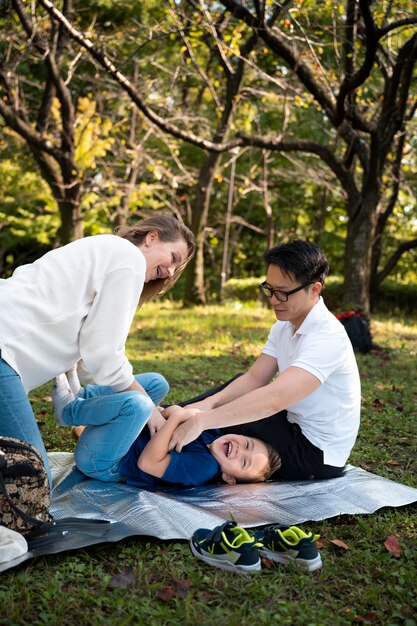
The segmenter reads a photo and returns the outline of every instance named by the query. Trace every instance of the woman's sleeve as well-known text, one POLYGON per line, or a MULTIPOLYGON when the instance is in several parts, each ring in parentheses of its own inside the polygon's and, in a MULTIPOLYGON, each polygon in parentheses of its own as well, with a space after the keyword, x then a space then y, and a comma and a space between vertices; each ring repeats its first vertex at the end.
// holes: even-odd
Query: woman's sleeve
POLYGON ((128 334, 139 300, 143 288, 144 273, 130 269, 120 269, 106 274, 102 283, 97 290, 89 312, 82 324, 79 339, 80 354, 84 367, 97 385, 109 385, 117 392, 127 388, 133 381, 132 367, 125 355, 125 345, 128 334))

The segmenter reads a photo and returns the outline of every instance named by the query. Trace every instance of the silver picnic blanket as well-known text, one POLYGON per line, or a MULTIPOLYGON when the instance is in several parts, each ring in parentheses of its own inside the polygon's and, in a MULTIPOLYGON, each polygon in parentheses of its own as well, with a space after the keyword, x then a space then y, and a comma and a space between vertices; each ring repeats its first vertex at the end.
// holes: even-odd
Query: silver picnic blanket
POLYGON ((353 466, 348 466, 343 476, 334 479, 309 481, 285 481, 255 484, 225 485, 209 485, 191 488, 156 488, 151 491, 116 483, 106 483, 87 478, 75 468, 72 453, 58 452, 49 454, 54 481, 51 509, 53 517, 64 522, 63 530, 49 537, 35 541, 28 553, 8 563, 0 564, 0 572, 35 556, 79 548, 103 542, 114 542, 133 535, 151 536, 163 540, 188 539, 197 528, 213 528, 233 516, 240 526, 254 527, 272 523, 284 525, 300 524, 306 521, 317 521, 343 514, 370 514, 382 507, 400 507, 417 501, 417 489, 387 479, 353 466), (108 524, 92 523, 90 527, 81 529, 69 524, 67 529, 63 518, 107 520, 108 524))
POLYGON ((398 507, 417 501, 417 489, 397 483, 353 466, 347 466, 345 473, 342 477, 327 480, 303 481, 286 481, 252 484, 226 485, 211 485, 189 488, 164 487, 150 491, 116 483, 105 483, 87 478, 74 467, 72 453, 51 453, 49 457, 52 465, 55 487, 53 491, 51 512, 56 519, 67 516, 106 519, 118 524, 114 531, 119 537, 133 535, 147 535, 163 539, 188 539, 197 528, 212 528, 233 516, 241 526, 253 527, 273 523, 285 525, 299 524, 306 521, 317 521, 343 514, 369 514, 384 506, 398 507))

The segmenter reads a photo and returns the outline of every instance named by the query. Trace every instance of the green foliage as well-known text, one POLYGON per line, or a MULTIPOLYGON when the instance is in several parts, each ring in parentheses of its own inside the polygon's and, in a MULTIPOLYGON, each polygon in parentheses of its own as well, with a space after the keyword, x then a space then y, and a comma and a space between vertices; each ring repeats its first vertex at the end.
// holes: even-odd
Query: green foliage
POLYGON ((88 169, 95 169, 98 158, 104 158, 114 143, 114 139, 109 135, 112 125, 111 119, 102 120, 96 113, 96 102, 89 98, 84 97, 78 99, 77 116, 75 131, 75 143, 76 149, 75 158, 77 166, 82 172, 88 169))
POLYGON ((259 301, 266 302, 259 289, 259 285, 265 278, 251 277, 250 278, 234 279, 233 278, 228 280, 225 285, 225 297, 234 300, 239 300, 243 302, 250 301, 259 301))
POLYGON ((376 311, 390 312, 393 314, 398 314, 415 313, 417 310, 417 281, 410 283, 402 283, 387 279, 383 284, 376 298, 374 307, 376 311))
POLYGON ((48 187, 25 155, 20 145, 17 142, 15 154, 4 152, 4 157, 0 162, 0 195, 2 199, 0 207, 0 273, 4 276, 10 275, 17 265, 35 260, 44 252, 48 250, 54 240, 59 221, 54 201, 48 187), (22 159, 25 165, 22 170, 22 159))
MULTIPOLYGON (((204 137, 213 138, 227 102, 227 72, 236 73, 242 46, 248 39, 250 30, 216 3, 203 4, 179 1, 166 3, 114 0, 76 0, 71 20, 110 57, 136 87, 147 105, 166 121, 204 137)), ((61 52, 62 73, 68 83, 76 110, 76 161, 82 186, 81 204, 86 234, 111 231, 119 218, 133 220, 150 210, 162 207, 174 208, 190 224, 200 166, 206 156, 204 151, 156 129, 134 106, 129 98, 83 51, 79 58, 79 46, 70 40, 61 52), (137 166, 137 175, 130 188, 130 174, 137 166)), ((303 139, 326 145, 343 161, 345 146, 320 106, 284 60, 260 39, 244 65, 242 89, 234 100, 232 122, 227 136, 250 134, 286 140, 303 139)), ((345 198, 334 175, 316 155, 268 153, 268 190, 276 241, 298 236, 316 240, 332 259, 332 271, 343 274, 347 218, 345 198)), ((343 72, 346 2, 297 0, 277 20, 277 34, 299 46, 300 57, 318 81, 336 95, 343 72)), ((231 226, 230 277, 258 276, 261 253, 265 246, 266 219, 263 192, 263 163, 260 149, 243 149, 237 161, 233 214, 238 219, 231 226)), ((6 35, 0 42, 0 57, 5 63, 13 50, 13 69, 23 103, 27 104, 31 125, 35 125, 47 76, 42 56, 32 49, 11 7, 0 23, 6 35)), ((49 202, 47 209, 55 213, 50 219, 37 209, 40 189, 48 194, 44 185, 26 184, 25 208, 38 224, 27 225, 28 214, 21 213, 21 194, 17 185, 8 186, 8 207, 1 210, 9 215, 0 234, 8 250, 13 247, 33 249, 36 241, 48 247, 54 245, 59 210, 49 202), (29 246, 10 237, 9 227, 12 213, 16 232, 36 231, 29 246)), ((415 237, 416 116, 405 123, 408 138, 401 173, 401 189, 397 205, 385 228, 380 270, 403 240, 415 237)), ((225 153, 219 161, 213 184, 205 248, 207 286, 210 294, 217 295, 224 236, 224 218, 229 189, 230 155, 225 153)), ((356 93, 353 100, 363 108, 368 119, 376 119, 381 106, 382 76, 377 63, 367 84, 356 93)), ((414 252, 404 254, 395 269, 396 280, 416 281, 414 252)), ((388 40, 389 55, 394 59, 399 46, 413 33, 413 26, 405 26, 388 40)), ((395 154, 393 149, 381 189, 383 202, 391 195, 395 154)), ((387 6, 383 0, 376 0, 370 7, 377 24, 381 26, 387 6)), ((410 14, 410 4, 405 0, 397 0, 391 5, 398 20, 410 14)), ((21 172, 36 170, 19 145, 16 166, 20 163, 21 172)), ((47 132, 58 141, 62 126, 57 109, 54 127, 48 126, 47 132)), ((1 147, 13 152, 16 141, 11 133, 3 133, 1 147)), ((41 6, 35 6, 39 30, 49 23, 41 6)), ((364 58, 363 40, 359 37, 356 52, 358 66, 364 58)), ((266 13, 271 16, 277 5, 266 2, 266 13)), ((361 179, 360 165, 356 160, 353 169, 361 179)), ((256 13, 255 3, 247 3, 248 9, 256 13)))
POLYGON ((98 27, 107 31, 122 28, 131 20, 140 22, 147 17, 157 4, 154 0, 149 0, 145 3, 141 0, 131 0, 128 4, 123 0, 92 0, 87 3, 83 0, 76 0, 74 3, 75 10, 81 23, 87 26, 91 25, 91 17, 94 16, 98 27))

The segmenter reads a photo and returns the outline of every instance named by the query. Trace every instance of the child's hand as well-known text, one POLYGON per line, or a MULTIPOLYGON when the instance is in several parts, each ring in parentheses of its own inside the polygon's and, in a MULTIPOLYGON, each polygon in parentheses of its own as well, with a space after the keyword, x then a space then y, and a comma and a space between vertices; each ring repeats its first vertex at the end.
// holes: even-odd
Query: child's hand
POLYGON ((184 408, 174 404, 160 410, 165 419, 167 419, 174 413, 183 409, 184 408))
POLYGON ((195 417, 196 414, 200 413, 200 409, 191 408, 187 406, 185 407, 181 407, 177 405, 172 405, 168 407, 163 411, 164 418, 168 419, 177 420, 178 424, 180 424, 188 420, 192 417, 195 417))

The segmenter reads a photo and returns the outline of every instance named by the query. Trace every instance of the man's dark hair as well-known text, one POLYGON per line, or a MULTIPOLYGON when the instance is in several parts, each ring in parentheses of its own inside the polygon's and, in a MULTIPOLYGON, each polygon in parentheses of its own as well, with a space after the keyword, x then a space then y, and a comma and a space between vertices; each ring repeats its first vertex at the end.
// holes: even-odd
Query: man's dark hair
POLYGON ((298 282, 303 283, 320 281, 323 285, 326 276, 329 270, 329 265, 327 260, 323 253, 316 244, 302 240, 297 239, 271 248, 263 254, 263 259, 268 266, 272 264, 278 266, 284 275, 290 278, 295 277, 298 282))

